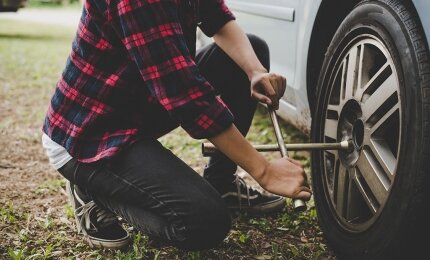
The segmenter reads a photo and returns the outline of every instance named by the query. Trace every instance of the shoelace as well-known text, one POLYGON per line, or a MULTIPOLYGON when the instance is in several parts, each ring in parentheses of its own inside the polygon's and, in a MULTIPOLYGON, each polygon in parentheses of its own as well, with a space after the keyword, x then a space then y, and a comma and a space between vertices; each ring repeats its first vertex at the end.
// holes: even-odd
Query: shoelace
MULTIPOLYGON (((236 179, 235 179, 237 190, 238 197, 239 209, 242 210, 242 204, 241 195, 242 195, 240 187, 242 185, 244 186, 246 190, 246 194, 248 203, 248 206, 251 206, 250 201, 250 189, 244 180, 240 177, 236 175, 236 179)), ((251 188, 253 191, 255 190, 251 188)))
MULTIPOLYGON (((85 237, 88 238, 87 230, 94 230, 96 233, 98 230, 97 226, 93 223, 90 218, 90 214, 93 209, 96 211, 96 217, 97 224, 101 227, 105 227, 111 225, 117 221, 117 217, 112 213, 97 206, 94 201, 91 201, 75 209, 75 214, 79 219, 79 225, 78 230, 82 232, 85 237)), ((91 245, 92 244, 90 239, 87 239, 91 245)))

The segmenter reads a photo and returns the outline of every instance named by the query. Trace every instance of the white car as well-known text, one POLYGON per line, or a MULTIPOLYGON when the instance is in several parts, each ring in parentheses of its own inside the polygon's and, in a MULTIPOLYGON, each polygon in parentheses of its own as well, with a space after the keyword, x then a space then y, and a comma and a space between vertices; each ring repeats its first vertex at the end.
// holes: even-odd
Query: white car
POLYGON ((430 32, 430 0, 425 0, 274 0, 226 0, 227 5, 233 10, 240 25, 249 33, 257 35, 266 40, 271 50, 272 71, 286 75, 288 86, 278 112, 281 117, 312 137, 313 142, 338 142, 352 139, 355 148, 348 151, 321 151, 312 153, 312 182, 318 216, 321 227, 327 240, 339 257, 347 259, 399 259, 424 250, 429 236, 428 229, 430 221, 428 217, 430 182, 430 56, 429 52, 430 32))
POLYGON ((27 0, 0 0, 0 12, 16 12, 19 8, 23 8, 27 3, 27 0))

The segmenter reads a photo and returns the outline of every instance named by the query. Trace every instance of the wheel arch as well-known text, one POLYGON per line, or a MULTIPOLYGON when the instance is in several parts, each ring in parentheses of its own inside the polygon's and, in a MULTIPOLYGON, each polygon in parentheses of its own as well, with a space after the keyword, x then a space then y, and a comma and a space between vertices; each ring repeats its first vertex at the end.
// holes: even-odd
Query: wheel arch
POLYGON ((306 71, 307 93, 312 116, 314 115, 316 103, 316 89, 321 68, 324 61, 325 53, 336 31, 344 19, 360 0, 323 0, 319 8, 313 27, 309 45, 307 66, 306 71), (331 15, 335 9, 338 15, 331 15))
MULTIPOLYGON (((345 18, 361 0, 323 0, 320 6, 314 22, 314 26, 312 30, 309 47, 306 72, 307 92, 311 114, 313 117, 315 111, 316 101, 316 90, 318 83, 319 76, 322 65, 324 61, 325 53, 337 29, 345 18), (331 15, 335 9, 338 15, 331 15)), ((416 7, 429 5, 428 2, 421 0, 403 0, 410 3, 414 10, 418 15, 421 22, 423 17, 430 20, 430 18, 424 16, 424 8, 418 9, 416 7)), ((421 25, 427 35, 427 44, 430 44, 430 25, 427 26, 421 25)))

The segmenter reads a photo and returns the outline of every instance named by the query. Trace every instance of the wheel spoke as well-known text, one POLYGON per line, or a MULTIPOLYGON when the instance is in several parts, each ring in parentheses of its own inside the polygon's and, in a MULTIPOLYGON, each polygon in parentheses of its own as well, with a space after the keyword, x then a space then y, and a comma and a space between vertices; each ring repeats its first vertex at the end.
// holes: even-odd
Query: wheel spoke
POLYGON ((325 124, 325 130, 324 132, 326 137, 328 137, 335 140, 337 139, 337 129, 338 121, 333 119, 326 119, 325 124))
POLYGON ((395 76, 393 74, 386 79, 382 84, 365 102, 362 106, 362 108, 363 114, 366 119, 370 119, 375 113, 393 94, 397 92, 397 85, 395 76))
POLYGON ((369 130, 369 137, 383 125, 387 120, 397 112, 399 111, 400 107, 399 103, 397 103, 375 123, 373 125, 369 130))
POLYGON ((382 204, 388 196, 389 183, 385 176, 384 172, 371 154, 367 150, 363 150, 362 153, 357 162, 357 167, 362 176, 365 183, 369 188, 372 194, 376 199, 378 203, 382 204))
POLYGON ((339 90, 340 97, 339 101, 341 101, 345 99, 345 89, 347 74, 347 68, 348 60, 347 58, 342 62, 341 69, 341 81, 340 92, 339 90))
POLYGON ((339 67, 336 72, 335 80, 333 80, 332 85, 332 90, 330 95, 329 106, 334 104, 336 105, 340 105, 342 99, 341 94, 344 84, 344 76, 346 68, 345 67, 345 61, 343 61, 339 67))
POLYGON ((374 156, 377 161, 382 168, 384 172, 386 177, 390 178, 390 182, 393 180, 396 167, 397 163, 397 161, 395 157, 392 153, 388 145, 385 140, 381 139, 371 139, 367 144, 374 156))
POLYGON ((346 168, 342 165, 341 164, 339 159, 338 161, 337 159, 335 168, 337 172, 336 176, 336 180, 335 184, 336 184, 335 190, 334 192, 336 200, 336 209, 339 215, 344 216, 345 216, 346 212, 347 202, 348 197, 349 183, 348 172, 346 168))
POLYGON ((357 94, 362 86, 363 74, 363 67, 365 66, 364 61, 364 59, 365 45, 361 44, 363 45, 360 45, 360 50, 358 67, 357 84, 356 89, 354 95, 355 96, 357 96, 357 94))
POLYGON ((338 105, 335 105, 329 104, 327 108, 327 110, 336 112, 338 117, 339 114, 341 109, 342 108, 338 105))
POLYGON ((357 81, 358 69, 359 57, 358 47, 354 47, 351 51, 348 56, 348 60, 345 85, 343 90, 342 97, 344 100, 348 100, 353 97, 354 90, 356 89, 357 81))
POLYGON ((362 175, 359 169, 358 168, 354 168, 354 171, 352 175, 353 180, 360 194, 367 205, 373 214, 375 214, 378 208, 377 202, 376 204, 373 198, 372 200, 372 198, 373 196, 366 191, 366 188, 360 180, 362 175))
POLYGON ((364 93, 368 92, 379 82, 384 81, 384 77, 385 79, 388 72, 389 73, 391 72, 390 63, 388 62, 386 62, 376 73, 362 88, 358 90, 357 95, 361 97, 363 92, 364 93))
POLYGON ((338 160, 339 156, 338 157, 338 152, 334 150, 325 150, 326 153, 331 155, 335 160, 336 161, 338 160))

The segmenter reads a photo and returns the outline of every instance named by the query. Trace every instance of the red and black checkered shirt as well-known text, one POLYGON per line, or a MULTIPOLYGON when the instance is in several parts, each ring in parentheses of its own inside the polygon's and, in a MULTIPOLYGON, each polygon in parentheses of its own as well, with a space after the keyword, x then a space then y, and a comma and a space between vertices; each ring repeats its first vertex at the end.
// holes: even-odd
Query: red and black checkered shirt
POLYGON ((213 35, 226 23, 235 18, 222 0, 179 0, 86 0, 76 37, 72 46, 72 50, 61 78, 58 82, 45 119, 43 130, 52 140, 61 145, 76 159, 82 162, 91 162, 113 157, 125 146, 142 138, 157 138, 180 125, 193 137, 199 139, 214 136, 228 127, 233 121, 233 116, 221 99, 217 97, 212 87, 200 73, 194 61, 197 24, 208 37, 213 35))

